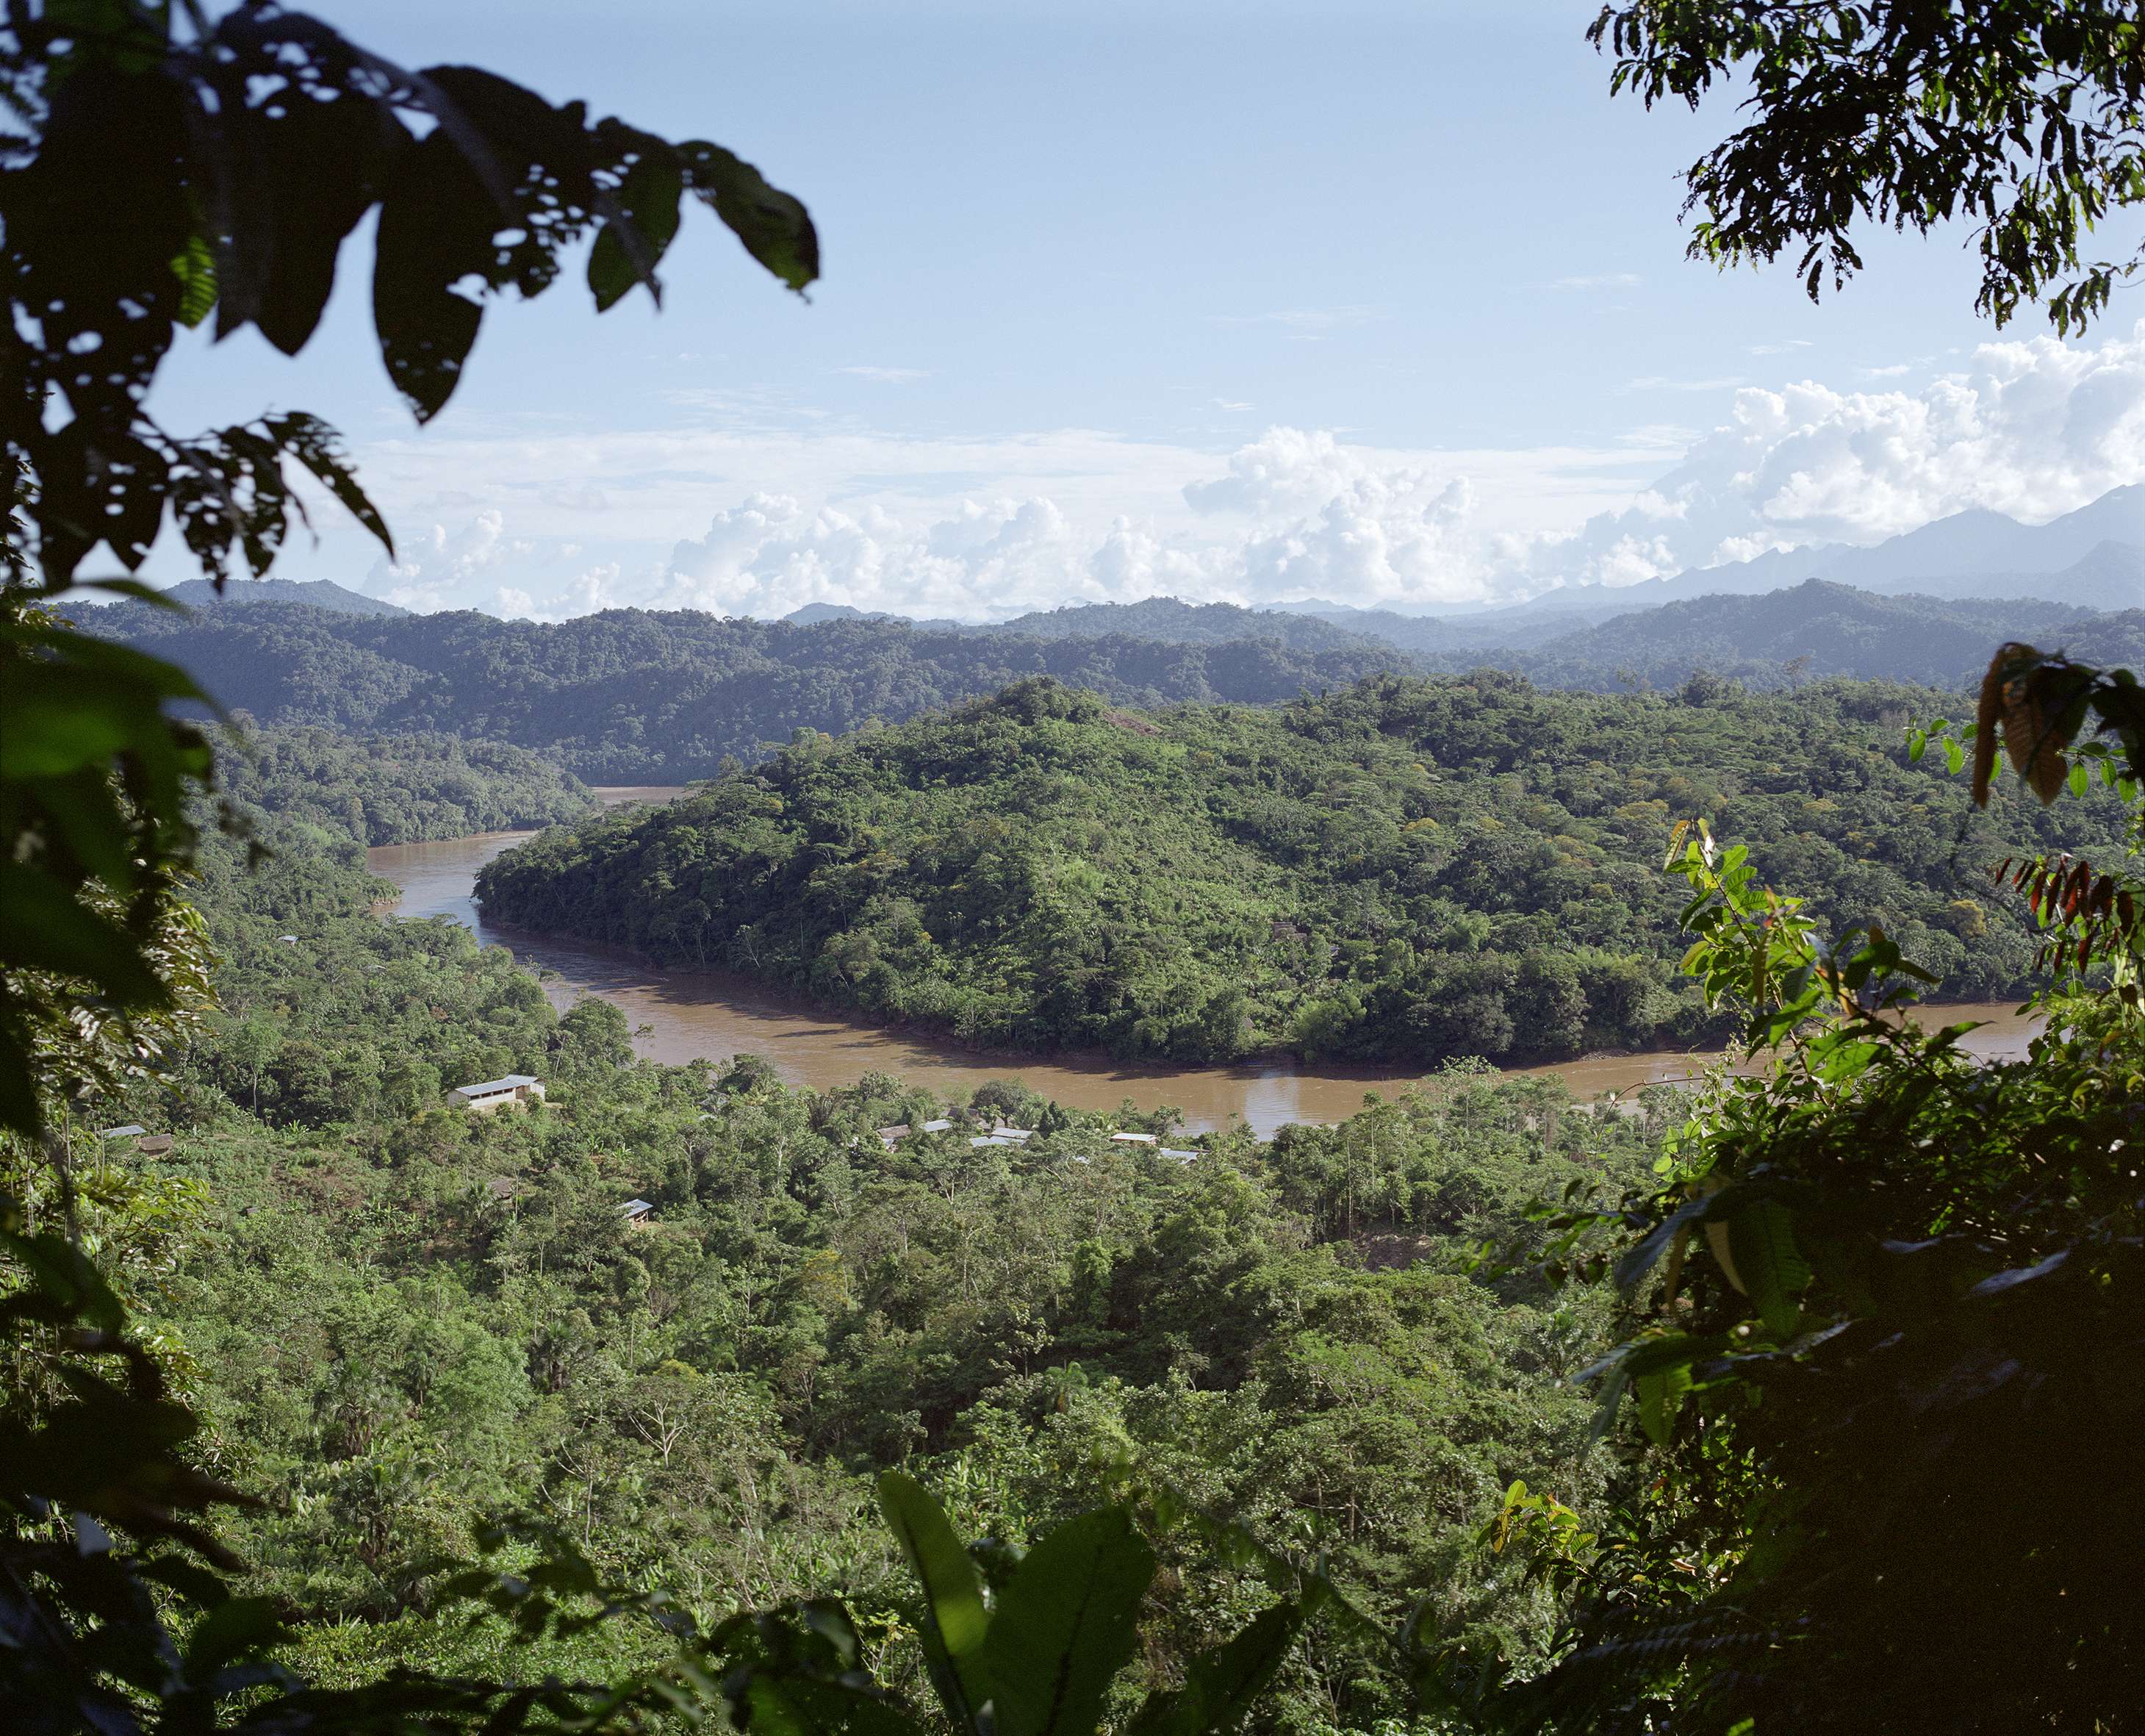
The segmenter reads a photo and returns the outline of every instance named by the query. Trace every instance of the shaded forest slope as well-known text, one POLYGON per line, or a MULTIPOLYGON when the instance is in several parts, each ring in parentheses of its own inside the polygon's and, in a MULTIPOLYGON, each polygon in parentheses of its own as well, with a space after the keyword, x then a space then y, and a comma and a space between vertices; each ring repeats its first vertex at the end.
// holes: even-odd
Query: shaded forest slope
POLYGON ((319 727, 258 727, 247 719, 241 741, 219 741, 218 780, 221 792, 241 808, 341 833, 365 846, 381 846, 455 838, 481 831, 533 828, 568 821, 594 810, 595 799, 581 782, 525 748, 434 736, 381 736, 356 740, 319 727))
POLYGON ((728 620, 697 611, 611 611, 557 624, 505 621, 471 611, 395 619, 356 616, 287 602, 261 601, 181 617, 137 603, 82 613, 90 628, 183 665, 221 702, 274 725, 316 725, 349 733, 433 733, 507 742, 536 751, 591 783, 680 782, 715 776, 726 756, 752 761, 799 729, 843 733, 874 717, 897 722, 1039 673, 1137 706, 1226 701, 1265 705, 1413 665, 1403 652, 1369 641, 1346 648, 1299 651, 1268 639, 1195 647, 1125 636, 1052 639, 920 631, 882 621, 832 621, 809 626, 728 620))

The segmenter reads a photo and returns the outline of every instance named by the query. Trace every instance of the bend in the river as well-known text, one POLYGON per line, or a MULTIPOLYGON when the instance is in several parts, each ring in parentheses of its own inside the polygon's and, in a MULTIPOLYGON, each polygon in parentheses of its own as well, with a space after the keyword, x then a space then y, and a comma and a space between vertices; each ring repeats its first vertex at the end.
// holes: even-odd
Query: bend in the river
MULTIPOLYGON (((545 988, 561 1010, 587 994, 617 1005, 642 1035, 635 1045, 642 1055, 670 1063, 752 1052, 769 1060, 786 1083, 821 1089, 853 1082, 866 1071, 878 1070, 943 1092, 1012 1075, 1069 1106, 1113 1110, 1128 1097, 1144 1110, 1166 1104, 1180 1109, 1187 1131, 1218 1130, 1241 1118, 1262 1139, 1286 1123, 1336 1123, 1359 1110, 1367 1090, 1389 1095, 1420 1077, 1417 1069, 1374 1065, 1259 1063, 1223 1068, 1147 1067, 1097 1057, 992 1055, 824 1013, 727 972, 653 967, 591 943, 511 929, 483 920, 471 894, 477 870, 531 832, 493 832, 449 841, 376 848, 368 852, 371 868, 401 889, 392 914, 409 919, 445 915, 470 928, 485 944, 502 944, 545 975, 545 988)), ((1580 1100, 1690 1078, 1718 1057, 1665 1050, 1619 1058, 1594 1057, 1515 1071, 1560 1074, 1580 1100)), ((1963 1046, 1991 1059, 2023 1054, 2029 1030, 2008 1003, 1943 1007, 1943 1018, 1988 1020, 1963 1046)), ((600 788, 605 803, 668 801, 682 792, 672 787, 600 788)))

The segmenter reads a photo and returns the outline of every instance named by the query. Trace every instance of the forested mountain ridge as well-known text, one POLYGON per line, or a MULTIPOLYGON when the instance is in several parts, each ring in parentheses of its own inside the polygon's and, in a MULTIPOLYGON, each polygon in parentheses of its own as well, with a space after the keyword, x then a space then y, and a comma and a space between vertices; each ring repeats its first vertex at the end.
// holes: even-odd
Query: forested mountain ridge
POLYGON ((1830 683, 1763 696, 1695 678, 1677 696, 1547 695, 1506 674, 1459 678, 1384 677, 1268 711, 1202 705, 1135 716, 1038 676, 947 715, 841 738, 802 738, 756 772, 736 771, 684 801, 553 831, 491 862, 477 882, 488 918, 635 948, 661 961, 724 965, 824 1000, 996 1044, 1215 1060, 1267 1049, 1431 1062, 1458 1055, 1558 1055, 1698 1035, 1706 1015, 1674 967, 1687 943, 1657 864, 1671 821, 1697 813, 1752 849, 1760 875, 1804 892, 1833 933, 1875 920, 1960 995, 2008 994, 2024 984, 2033 944, 1985 870, 2025 847, 2119 848, 2123 818, 2112 795, 2047 811, 2007 796, 1978 812, 1961 783, 1905 760, 1900 725, 1946 696, 1884 684, 1830 683))
POLYGON ((391 602, 371 597, 325 580, 297 581, 278 578, 238 578, 229 580, 221 593, 206 580, 192 580, 168 587, 162 595, 194 611, 249 607, 260 603, 293 603, 321 608, 332 613, 392 618, 408 618, 412 611, 391 602))
POLYGON ((1068 605, 1053 611, 1028 613, 994 625, 963 629, 973 633, 1006 633, 1045 638, 1092 637, 1122 635, 1182 644, 1217 645, 1271 637, 1297 651, 1317 651, 1407 648, 1376 632, 1342 626, 1311 615, 1272 609, 1252 609, 1224 602, 1195 605, 1172 597, 1152 597, 1137 602, 1068 605))
POLYGON ((1525 647, 1409 651, 1316 619, 1164 600, 1059 612, 1082 619, 1137 621, 1152 636, 1040 636, 999 630, 916 628, 893 620, 844 617, 804 625, 727 620, 696 611, 610 611, 555 624, 507 621, 474 612, 378 619, 266 600, 182 617, 136 603, 81 611, 88 630, 184 662, 219 701, 275 726, 317 726, 352 735, 426 734, 505 742, 534 751, 591 783, 681 782, 716 776, 726 756, 751 763, 799 729, 840 735, 873 718, 898 723, 1038 674, 1098 693, 1114 705, 1277 704, 1377 675, 1504 667, 1545 686, 1615 693, 1635 679, 1665 690, 1700 668, 1765 688, 1786 685, 1790 660, 1809 656, 1809 676, 1846 674, 1953 686, 1978 674, 1991 641, 2048 636, 2099 661, 2145 661, 2145 615, 2103 616, 2050 603, 1888 598, 1816 581, 1765 597, 1712 596, 1633 615, 1525 647), (1282 636, 1176 642, 1161 635, 1219 633, 1237 628, 1282 636))
POLYGON ((843 620, 804 626, 724 619, 696 611, 610 611, 550 626, 466 612, 396 619, 366 618, 264 601, 184 618, 137 603, 81 612, 87 629, 183 663, 218 701, 275 725, 317 725, 350 733, 427 733, 500 741, 535 751, 590 782, 679 782, 715 776, 725 757, 754 761, 797 729, 842 733, 873 717, 896 722, 1041 672, 1129 706, 1219 701, 1265 705, 1411 665, 1405 653, 1376 645, 1301 652, 1267 639, 1197 647, 1127 637, 1053 639, 915 631, 897 622, 843 620))

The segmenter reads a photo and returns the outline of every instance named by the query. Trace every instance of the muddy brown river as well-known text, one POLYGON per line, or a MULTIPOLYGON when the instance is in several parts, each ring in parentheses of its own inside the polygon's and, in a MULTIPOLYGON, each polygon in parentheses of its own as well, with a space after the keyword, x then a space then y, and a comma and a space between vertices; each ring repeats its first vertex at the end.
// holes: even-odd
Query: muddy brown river
MULTIPOLYGON (((1167 1104, 1179 1110, 1187 1131, 1219 1130, 1240 1119, 1264 1138, 1285 1123, 1336 1123, 1361 1107, 1366 1090, 1386 1094, 1420 1076, 1407 1068, 1326 1064, 1258 1063, 1225 1068, 1142 1067, 1100 1056, 1038 1056, 973 1050, 911 1033, 893 1032, 809 1007, 727 972, 650 967, 610 949, 485 921, 472 899, 474 876, 481 866, 532 834, 501 831, 437 842, 375 848, 368 853, 372 869, 401 889, 391 913, 405 919, 448 915, 547 975, 544 985, 561 1011, 590 994, 616 1005, 635 1028, 648 1027, 635 1045, 640 1055, 669 1063, 754 1052, 768 1059, 787 1083, 823 1090, 878 1070, 941 1092, 1010 1075, 1071 1106, 1113 1110, 1128 1097, 1144 1110, 1167 1104)), ((1560 1074, 1580 1100, 1692 1077, 1719 1058, 1710 1054, 1655 1052, 1620 1058, 1593 1058, 1515 1071, 1560 1074)), ((2032 1030, 2012 1004, 1948 1005, 1936 1010, 1946 1022, 1970 1018, 1988 1020, 1963 1046, 1990 1059, 2023 1055, 2032 1030)), ((607 806, 632 801, 667 801, 681 792, 664 786, 598 789, 607 806)))

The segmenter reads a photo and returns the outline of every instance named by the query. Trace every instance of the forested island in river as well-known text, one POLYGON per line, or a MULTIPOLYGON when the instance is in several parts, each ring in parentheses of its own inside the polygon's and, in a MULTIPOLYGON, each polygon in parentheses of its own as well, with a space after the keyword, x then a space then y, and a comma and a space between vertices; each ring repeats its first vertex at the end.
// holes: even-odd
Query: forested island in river
POLYGON ((1700 674, 1666 696, 1540 693, 1521 678, 1486 671, 1461 677, 1381 676, 1272 709, 1197 705, 1134 712, 1038 676, 948 712, 833 739, 806 730, 764 765, 739 766, 673 806, 594 816, 545 833, 485 867, 477 890, 490 918, 619 945, 670 964, 719 965, 830 1003, 1001 1046, 1210 1061, 1264 1051, 1433 1063, 1454 1056, 1550 1056, 1695 1039, 1725 1030, 1676 965, 1689 943, 1659 862, 1674 819, 1702 815, 1777 883, 1795 886, 1834 935, 1874 920, 1964 999, 2023 993, 2036 947, 1994 866, 2045 848, 2103 854, 2121 838, 2124 811, 2110 791, 2055 809, 2002 796, 1985 812, 1937 764, 1909 762, 1904 727, 1958 697, 1889 683, 1829 681, 1764 695, 1700 674))

